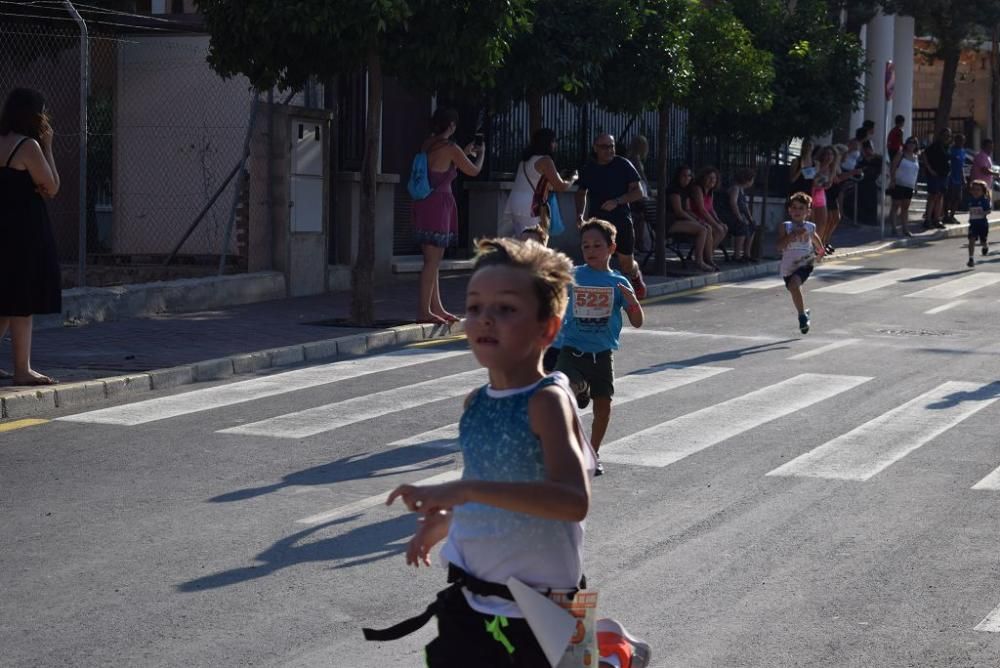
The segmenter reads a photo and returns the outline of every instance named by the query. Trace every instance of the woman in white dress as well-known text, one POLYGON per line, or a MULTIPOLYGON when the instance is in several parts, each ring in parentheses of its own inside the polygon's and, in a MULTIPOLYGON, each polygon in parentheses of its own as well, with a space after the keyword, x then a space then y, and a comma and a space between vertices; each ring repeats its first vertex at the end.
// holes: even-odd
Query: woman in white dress
POLYGON ((547 127, 535 131, 529 146, 522 152, 522 160, 518 166, 512 190, 507 202, 505 216, 509 216, 513 223, 512 237, 520 238, 524 230, 540 226, 544 227, 539 217, 532 215, 531 208, 534 193, 541 179, 545 179, 551 189, 557 192, 567 191, 577 179, 576 171, 566 180, 562 179, 557 170, 552 155, 556 148, 555 132, 547 127))

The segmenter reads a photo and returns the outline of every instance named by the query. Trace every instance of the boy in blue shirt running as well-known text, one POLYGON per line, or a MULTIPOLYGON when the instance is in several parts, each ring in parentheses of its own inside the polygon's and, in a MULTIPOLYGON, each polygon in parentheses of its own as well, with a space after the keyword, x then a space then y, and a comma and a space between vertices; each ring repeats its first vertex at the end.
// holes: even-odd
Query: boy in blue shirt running
POLYGON ((967 267, 975 267, 974 251, 977 239, 981 243, 982 255, 988 255, 988 234, 989 230, 988 215, 992 208, 990 200, 990 194, 986 182, 977 179, 969 185, 969 196, 966 203, 969 211, 968 246, 968 256, 967 267))
MULTIPOLYGON (((612 398, 614 391, 613 351, 619 349, 619 339, 623 323, 622 310, 626 312, 633 327, 641 327, 644 320, 643 310, 626 276, 610 268, 610 260, 616 250, 616 229, 610 222, 592 218, 580 226, 581 246, 585 264, 574 268, 574 282, 569 291, 569 301, 559 340, 560 350, 555 369, 567 374, 581 410, 593 399, 593 420, 590 439, 594 452, 598 451, 610 421, 612 398)), ((596 476, 604 472, 598 455, 596 476)))

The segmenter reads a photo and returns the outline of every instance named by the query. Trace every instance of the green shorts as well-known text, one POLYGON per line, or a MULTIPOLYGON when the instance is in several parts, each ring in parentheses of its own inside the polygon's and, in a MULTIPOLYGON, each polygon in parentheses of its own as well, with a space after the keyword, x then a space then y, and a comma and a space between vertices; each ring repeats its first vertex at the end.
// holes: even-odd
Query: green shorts
POLYGON ((613 354, 611 349, 597 353, 584 353, 572 347, 565 346, 561 349, 556 365, 556 370, 564 373, 573 384, 583 380, 589 384, 591 397, 600 398, 611 398, 614 393, 614 375, 613 354))

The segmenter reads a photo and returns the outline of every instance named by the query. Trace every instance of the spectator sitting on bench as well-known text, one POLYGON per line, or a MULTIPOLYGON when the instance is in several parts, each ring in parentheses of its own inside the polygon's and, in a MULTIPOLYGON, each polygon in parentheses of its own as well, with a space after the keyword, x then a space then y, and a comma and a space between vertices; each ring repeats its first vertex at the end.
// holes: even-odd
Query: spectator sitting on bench
POLYGON ((694 174, 689 166, 683 165, 675 170, 673 177, 666 191, 667 205, 667 234, 672 236, 681 235, 693 237, 694 241, 692 253, 698 268, 703 271, 717 271, 706 259, 711 260, 713 249, 709 242, 710 236, 710 228, 708 224, 697 219, 691 212, 689 201, 689 188, 694 174))
POLYGON ((716 167, 709 167, 703 168, 689 187, 689 199, 691 210, 697 219, 707 224, 710 230, 709 250, 706 254, 705 262, 718 272, 719 268, 714 262, 714 250, 721 246, 728 233, 727 229, 720 219, 714 208, 714 192, 719 184, 719 173, 716 167))

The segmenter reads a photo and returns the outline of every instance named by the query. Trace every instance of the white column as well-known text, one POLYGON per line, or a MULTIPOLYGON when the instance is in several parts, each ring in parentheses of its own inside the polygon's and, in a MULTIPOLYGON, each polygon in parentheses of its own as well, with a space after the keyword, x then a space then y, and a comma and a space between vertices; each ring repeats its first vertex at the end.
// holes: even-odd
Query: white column
POLYGON ((896 16, 894 30, 894 54, 893 59, 895 64, 896 84, 893 105, 893 116, 900 114, 906 117, 906 123, 903 134, 907 137, 912 136, 913 127, 912 120, 913 98, 914 50, 915 22, 913 17, 903 16, 896 16))
MULTIPOLYGON (((849 131, 849 137, 853 137, 854 132, 861 126, 865 118, 866 107, 863 99, 857 109, 851 112, 849 131)), ((861 27, 859 35, 861 47, 865 51, 867 60, 867 24, 861 27)), ((861 84, 866 86, 866 76, 863 72, 859 78, 861 84)))
POLYGON ((884 82, 886 62, 893 58, 894 42, 894 17, 885 15, 880 12, 868 23, 867 42, 867 57, 870 67, 870 71, 867 77, 867 94, 865 108, 866 120, 874 121, 875 127, 873 142, 877 151, 882 154, 888 129, 885 124, 885 105, 884 82))

